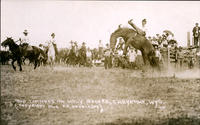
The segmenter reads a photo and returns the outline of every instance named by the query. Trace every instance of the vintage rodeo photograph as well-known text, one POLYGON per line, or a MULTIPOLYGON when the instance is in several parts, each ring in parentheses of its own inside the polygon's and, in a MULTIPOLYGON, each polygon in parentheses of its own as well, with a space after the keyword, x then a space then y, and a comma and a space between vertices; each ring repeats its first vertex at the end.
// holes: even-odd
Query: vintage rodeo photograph
POLYGON ((200 1, 75 1, 53 0, 1 0, 1 7, 0 75, 1 91, 1 125, 200 125, 200 1))

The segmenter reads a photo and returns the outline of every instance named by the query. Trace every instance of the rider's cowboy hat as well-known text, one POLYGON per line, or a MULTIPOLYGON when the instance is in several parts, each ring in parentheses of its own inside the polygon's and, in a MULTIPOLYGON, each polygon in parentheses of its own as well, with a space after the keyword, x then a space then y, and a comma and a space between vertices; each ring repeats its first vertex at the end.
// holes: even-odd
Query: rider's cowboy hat
POLYGON ((52 33, 51 36, 55 36, 55 33, 52 33))
POLYGON ((28 31, 26 30, 25 29, 23 33, 25 34, 28 34, 28 31))

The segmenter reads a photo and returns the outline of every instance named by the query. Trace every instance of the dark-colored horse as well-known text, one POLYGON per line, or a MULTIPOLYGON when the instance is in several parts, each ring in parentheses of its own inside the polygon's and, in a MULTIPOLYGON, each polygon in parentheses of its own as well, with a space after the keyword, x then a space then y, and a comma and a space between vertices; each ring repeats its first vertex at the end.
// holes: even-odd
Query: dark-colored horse
POLYGON ((45 60, 46 57, 45 54, 42 49, 39 48, 35 46, 31 46, 32 48, 31 50, 27 49, 29 45, 26 43, 21 44, 23 45, 19 45, 22 47, 22 51, 21 51, 23 56, 24 56, 25 59, 29 59, 30 63, 34 63, 34 69, 36 69, 36 67, 40 65, 40 59, 43 60, 45 60))
POLYGON ((22 65, 21 67, 22 61, 22 57, 27 58, 32 62, 34 63, 34 68, 35 70, 39 63, 39 57, 41 54, 42 56, 41 51, 38 47, 32 46, 32 50, 27 50, 28 44, 26 43, 21 44, 23 45, 17 45, 12 38, 7 38, 6 40, 2 42, 2 46, 9 46, 9 50, 11 51, 12 55, 12 65, 14 70, 16 71, 16 67, 15 67, 14 63, 16 60, 20 68, 20 71, 22 71, 22 65))
POLYGON ((0 61, 2 65, 3 65, 7 64, 10 59, 11 59, 12 55, 9 51, 0 51, 0 61))
POLYGON ((145 64, 147 64, 149 62, 151 66, 155 67, 159 66, 159 65, 155 58, 155 53, 154 48, 149 40, 145 39, 147 38, 139 34, 134 30, 129 28, 118 28, 116 31, 111 34, 110 41, 110 45, 113 50, 114 50, 117 40, 117 38, 122 37, 124 39, 125 43, 124 51, 124 55, 126 55, 127 51, 127 49, 129 46, 133 46, 134 48, 139 50, 141 51, 144 63, 145 64))
POLYGON ((12 54, 12 58, 11 56, 12 60, 12 65, 14 70, 16 71, 16 67, 15 67, 14 63, 16 60, 20 68, 20 71, 22 71, 21 63, 22 53, 22 48, 18 45, 16 44, 12 38, 7 38, 6 40, 2 42, 2 46, 7 47, 5 46, 9 46, 9 48, 12 54))

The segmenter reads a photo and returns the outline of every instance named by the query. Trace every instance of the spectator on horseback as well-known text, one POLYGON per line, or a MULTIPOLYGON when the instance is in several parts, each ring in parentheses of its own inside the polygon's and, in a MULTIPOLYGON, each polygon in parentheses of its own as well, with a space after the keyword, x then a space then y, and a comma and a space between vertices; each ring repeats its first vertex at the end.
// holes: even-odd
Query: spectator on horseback
POLYGON ((55 33, 52 33, 51 36, 51 41, 50 39, 49 44, 52 44, 50 43, 55 44, 55 33))
POLYGON ((30 43, 28 36, 28 31, 26 30, 24 30, 23 34, 25 35, 23 37, 19 39, 20 43, 19 45, 23 47, 24 49, 28 51, 32 51, 33 49, 30 43))
POLYGON ((134 19, 129 20, 128 22, 137 32, 139 34, 143 36, 147 36, 147 30, 146 26, 147 22, 146 19, 143 19, 142 22, 142 27, 140 28, 135 25, 132 21, 134 19))
POLYGON ((31 44, 30 43, 28 36, 28 31, 26 30, 24 30, 23 34, 25 35, 23 37, 19 39, 20 43, 21 46, 23 43, 31 44))

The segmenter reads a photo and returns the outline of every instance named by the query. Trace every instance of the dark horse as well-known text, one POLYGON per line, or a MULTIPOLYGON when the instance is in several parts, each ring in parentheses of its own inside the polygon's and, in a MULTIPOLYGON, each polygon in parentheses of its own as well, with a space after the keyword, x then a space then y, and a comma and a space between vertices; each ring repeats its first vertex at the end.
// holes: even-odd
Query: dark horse
POLYGON ((152 67, 156 67, 159 66, 159 65, 155 58, 155 53, 154 48, 151 43, 150 41, 149 41, 143 36, 139 34, 134 30, 129 28, 118 28, 116 31, 111 34, 110 41, 110 45, 113 50, 114 50, 117 40, 117 38, 122 37, 124 39, 125 43, 124 51, 124 55, 126 55, 127 51, 127 49, 130 45, 134 47, 136 49, 140 50, 142 54, 143 60, 145 65, 149 62, 152 67))
POLYGON ((4 42, 3 40, 2 46, 9 46, 9 48, 12 54, 12 65, 14 70, 16 71, 16 66, 15 68, 14 63, 16 60, 20 68, 20 71, 22 71, 22 65, 21 67, 22 61, 22 57, 27 58, 31 61, 29 62, 34 62, 34 68, 35 70, 39 63, 39 57, 43 55, 42 53, 41 55, 41 51, 38 47, 32 46, 32 50, 27 50, 28 44, 26 43, 21 44, 23 45, 17 45, 12 38, 7 38, 4 42))
POLYGON ((34 63, 34 69, 36 69, 36 67, 40 65, 40 61, 45 59, 46 57, 45 53, 39 48, 35 46, 31 46, 32 48, 31 50, 27 48, 30 47, 27 43, 22 43, 24 44, 20 45, 22 49, 22 54, 25 59, 30 59, 28 60, 32 63, 34 63))
POLYGON ((22 48, 18 45, 16 44, 12 38, 7 38, 6 40, 2 42, 2 46, 7 47, 5 46, 9 46, 9 48, 12 54, 12 58, 11 56, 12 60, 12 65, 14 70, 16 71, 16 66, 15 68, 14 63, 16 60, 20 68, 20 71, 22 71, 21 61, 22 55, 22 50, 21 52, 22 48))

